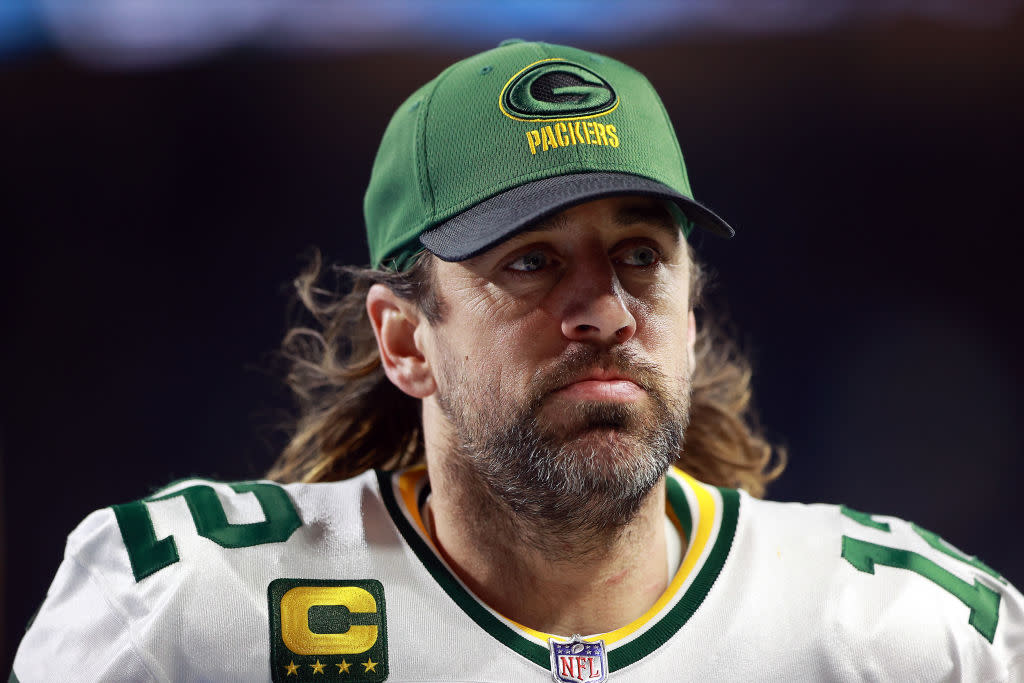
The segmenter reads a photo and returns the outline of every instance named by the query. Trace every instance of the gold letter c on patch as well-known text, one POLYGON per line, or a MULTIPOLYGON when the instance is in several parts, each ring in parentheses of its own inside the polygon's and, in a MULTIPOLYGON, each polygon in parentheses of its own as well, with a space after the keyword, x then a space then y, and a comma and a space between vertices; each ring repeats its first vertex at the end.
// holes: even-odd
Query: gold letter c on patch
POLYGON ((353 625, 344 633, 315 633, 310 630, 308 614, 311 607, 322 605, 333 606, 344 606, 352 613, 377 613, 378 605, 372 594, 362 588, 354 586, 299 586, 289 590, 282 596, 280 606, 282 639, 286 647, 294 653, 302 655, 355 654, 368 650, 377 642, 379 627, 370 625, 353 625))

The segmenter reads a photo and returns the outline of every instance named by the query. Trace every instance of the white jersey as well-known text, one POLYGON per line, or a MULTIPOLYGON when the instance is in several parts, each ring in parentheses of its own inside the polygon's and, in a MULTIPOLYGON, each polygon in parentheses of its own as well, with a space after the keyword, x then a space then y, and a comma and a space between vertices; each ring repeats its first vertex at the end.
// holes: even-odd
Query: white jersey
POLYGON ((676 470, 668 476, 667 516, 683 540, 682 559, 665 593, 641 618, 613 631, 570 642, 569 634, 546 634, 511 621, 475 598, 440 558, 424 528, 419 511, 430 487, 422 467, 395 474, 370 472, 349 481, 315 484, 181 482, 146 500, 94 512, 69 536, 66 554, 46 598, 17 651, 12 680, 23 681, 517 681, 884 681, 1024 681, 1024 598, 997 573, 928 532, 897 518, 867 515, 843 507, 764 502, 737 491, 705 485, 676 470))

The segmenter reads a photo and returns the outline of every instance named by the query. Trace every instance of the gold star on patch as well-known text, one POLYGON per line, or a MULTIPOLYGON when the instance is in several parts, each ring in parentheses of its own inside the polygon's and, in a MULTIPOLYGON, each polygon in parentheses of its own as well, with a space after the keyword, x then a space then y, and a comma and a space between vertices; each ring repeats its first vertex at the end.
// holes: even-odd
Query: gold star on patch
POLYGON ((350 665, 344 658, 341 663, 336 664, 339 670, 338 674, 345 673, 349 673, 350 665))
POLYGON ((310 665, 313 670, 314 675, 318 673, 324 674, 323 667, 324 669, 324 665, 320 663, 318 659, 317 659, 314 665, 310 665))
POLYGON ((286 675, 289 676, 293 675, 298 676, 297 672, 299 665, 294 664, 294 661, 290 661, 290 664, 285 666, 287 671, 286 675))
POLYGON ((372 671, 376 673, 375 668, 379 662, 373 662, 371 658, 368 658, 368 660, 362 664, 364 667, 364 673, 372 671))

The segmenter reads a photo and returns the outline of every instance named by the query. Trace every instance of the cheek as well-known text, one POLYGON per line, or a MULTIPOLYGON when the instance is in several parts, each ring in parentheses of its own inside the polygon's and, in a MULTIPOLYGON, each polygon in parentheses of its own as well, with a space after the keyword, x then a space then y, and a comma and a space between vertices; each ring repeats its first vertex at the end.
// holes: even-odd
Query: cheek
POLYGON ((522 311, 519 306, 498 298, 474 297, 472 301, 460 302, 468 305, 450 306, 447 321, 439 328, 436 343, 441 359, 439 384, 457 392, 462 390, 450 385, 454 382, 461 382, 491 396, 501 393, 519 395, 532 366, 544 347, 540 326, 547 314, 536 308, 529 312, 522 311))
POLYGON ((477 349, 474 370, 480 378, 489 378, 495 389, 513 396, 519 396, 537 364, 537 360, 545 346, 541 343, 542 335, 531 319, 542 316, 534 314, 506 321, 502 324, 481 331, 475 340, 477 349))
POLYGON ((527 293, 508 290, 488 282, 483 288, 483 293, 474 299, 474 307, 465 311, 477 321, 474 326, 481 339, 487 339, 497 347, 492 350, 499 353, 515 349, 520 353, 527 352, 544 338, 549 328, 560 329, 556 317, 548 308, 546 299, 535 291, 527 293))
POLYGON ((640 331, 640 342, 652 359, 660 365, 667 376, 685 377, 689 365, 688 352, 689 309, 686 290, 680 291, 678 287, 663 286, 649 296, 644 303, 638 304, 634 314, 640 331))

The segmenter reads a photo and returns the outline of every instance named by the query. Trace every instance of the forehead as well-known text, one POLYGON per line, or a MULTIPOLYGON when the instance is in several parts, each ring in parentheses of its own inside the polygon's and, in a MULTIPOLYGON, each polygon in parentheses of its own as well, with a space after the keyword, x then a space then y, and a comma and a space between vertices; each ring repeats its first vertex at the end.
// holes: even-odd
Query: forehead
POLYGON ((621 228, 639 225, 647 225, 667 234, 673 238, 681 234, 679 227, 666 206, 664 201, 651 197, 628 195, 593 200, 573 206, 535 222, 515 236, 527 236, 538 232, 564 229, 575 223, 592 223, 602 227, 621 228))
POLYGON ((626 195, 598 199, 578 204, 536 221, 525 228, 493 246, 478 256, 462 262, 468 264, 485 259, 490 255, 501 253, 550 233, 567 232, 571 230, 593 232, 602 231, 614 238, 618 232, 640 228, 658 233, 672 244, 683 241, 682 231, 667 206, 667 202, 657 198, 635 195, 626 195))

